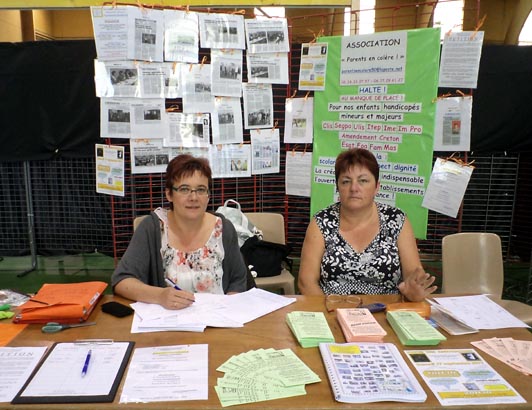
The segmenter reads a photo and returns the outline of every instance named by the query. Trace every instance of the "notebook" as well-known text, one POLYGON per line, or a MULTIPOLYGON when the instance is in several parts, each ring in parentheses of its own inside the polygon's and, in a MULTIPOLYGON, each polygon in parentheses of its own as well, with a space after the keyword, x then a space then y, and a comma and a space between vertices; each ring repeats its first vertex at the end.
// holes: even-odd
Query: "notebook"
POLYGON ((345 309, 341 308, 336 310, 337 319, 345 336, 346 342, 382 342, 384 337, 387 333, 380 325, 370 311, 366 308, 351 308, 345 309))
POLYGON ((333 395, 336 401, 348 403, 365 403, 385 401, 410 402, 424 402, 427 396, 396 347, 390 343, 367 343, 321 343, 319 347, 332 389, 333 395))

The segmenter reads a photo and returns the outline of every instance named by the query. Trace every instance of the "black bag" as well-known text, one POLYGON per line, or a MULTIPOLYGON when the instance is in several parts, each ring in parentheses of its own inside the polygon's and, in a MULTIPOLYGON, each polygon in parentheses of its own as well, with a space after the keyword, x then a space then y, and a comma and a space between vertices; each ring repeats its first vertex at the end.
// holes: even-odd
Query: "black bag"
POLYGON ((286 258, 288 256, 291 250, 291 246, 266 241, 259 239, 256 235, 246 240, 240 249, 247 265, 252 265, 251 270, 257 272, 257 277, 267 277, 279 275, 281 273, 283 261, 287 264, 289 269, 291 269, 291 261, 286 258))

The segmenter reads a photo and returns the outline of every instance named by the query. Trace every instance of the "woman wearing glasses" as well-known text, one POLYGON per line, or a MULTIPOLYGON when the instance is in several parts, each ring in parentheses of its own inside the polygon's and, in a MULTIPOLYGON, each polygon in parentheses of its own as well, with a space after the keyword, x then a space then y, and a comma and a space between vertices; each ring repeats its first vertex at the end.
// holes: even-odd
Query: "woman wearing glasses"
POLYGON ((400 293, 409 301, 420 301, 437 289, 432 285, 435 278, 426 273, 421 264, 411 224, 404 213, 399 209, 375 202, 374 199, 379 189, 379 166, 372 153, 364 149, 351 149, 338 154, 335 165, 335 174, 336 184, 340 201, 316 213, 308 227, 302 249, 298 285, 302 294, 389 294, 400 293))
POLYGON ((179 309, 189 306, 194 300, 194 293, 201 292, 222 294, 245 291, 247 287, 247 270, 238 246, 237 235, 233 224, 221 215, 206 212, 209 199, 209 189, 212 179, 212 172, 207 160, 186 155, 180 155, 172 160, 167 166, 165 187, 166 197, 170 204, 169 209, 158 208, 142 221, 136 230, 126 251, 112 276, 111 283, 115 293, 133 300, 159 304, 169 309, 179 309))

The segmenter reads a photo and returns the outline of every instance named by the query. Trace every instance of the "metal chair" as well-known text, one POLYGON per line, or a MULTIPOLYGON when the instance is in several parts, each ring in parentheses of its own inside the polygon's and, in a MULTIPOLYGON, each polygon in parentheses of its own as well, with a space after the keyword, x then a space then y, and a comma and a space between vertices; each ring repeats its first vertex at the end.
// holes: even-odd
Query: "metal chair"
POLYGON ((493 233, 478 233, 468 232, 448 235, 442 239, 442 292, 452 294, 487 294, 495 301, 515 316, 527 324, 532 325, 532 306, 516 301, 502 299, 502 295, 504 280, 504 273, 501 243, 500 237, 493 233))
MULTIPOLYGON (((250 222, 262 231, 264 240, 281 244, 285 244, 285 234, 284 219, 283 215, 279 213, 258 212, 256 213, 244 213, 250 222)), ((266 290, 282 290, 285 295, 295 295, 295 278, 284 266, 280 274, 272 277, 259 277, 255 278, 256 287, 266 290)))

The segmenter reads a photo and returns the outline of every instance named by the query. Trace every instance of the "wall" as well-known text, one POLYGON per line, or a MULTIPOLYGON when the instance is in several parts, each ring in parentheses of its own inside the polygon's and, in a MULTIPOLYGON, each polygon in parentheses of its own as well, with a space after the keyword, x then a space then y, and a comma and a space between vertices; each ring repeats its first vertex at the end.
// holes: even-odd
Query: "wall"
POLYGON ((17 42, 22 40, 22 33, 21 12, 17 10, 0 10, 0 26, 2 29, 0 32, 0 42, 17 42))

